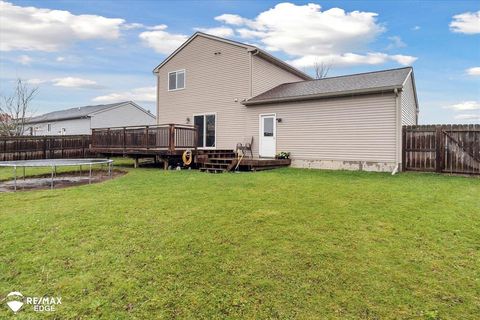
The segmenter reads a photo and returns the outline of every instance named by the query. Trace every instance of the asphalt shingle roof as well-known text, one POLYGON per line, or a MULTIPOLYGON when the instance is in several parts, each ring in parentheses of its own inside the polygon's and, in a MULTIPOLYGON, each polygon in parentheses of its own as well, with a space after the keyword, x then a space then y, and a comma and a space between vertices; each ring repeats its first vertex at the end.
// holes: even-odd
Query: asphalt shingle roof
POLYGON ((313 80, 282 84, 252 98, 246 101, 245 105, 286 100, 301 100, 319 96, 331 96, 351 93, 356 92, 368 92, 383 88, 387 89, 397 88, 401 88, 408 75, 412 69, 410 66, 405 68, 395 69, 364 73, 313 80))
POLYGON ((74 119, 83 118, 88 116, 93 113, 128 103, 130 101, 121 102, 109 104, 95 105, 79 107, 62 110, 52 112, 48 113, 29 119, 27 123, 37 123, 42 122, 55 121, 69 119, 74 119))

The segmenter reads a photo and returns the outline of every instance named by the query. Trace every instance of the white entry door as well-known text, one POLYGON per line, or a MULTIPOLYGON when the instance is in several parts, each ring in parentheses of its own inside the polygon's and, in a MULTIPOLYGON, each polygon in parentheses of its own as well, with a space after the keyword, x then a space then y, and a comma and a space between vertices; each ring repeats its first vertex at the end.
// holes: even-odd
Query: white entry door
POLYGON ((276 114, 269 114, 267 115, 260 115, 260 120, 259 153, 260 157, 275 157, 276 151, 276 114))

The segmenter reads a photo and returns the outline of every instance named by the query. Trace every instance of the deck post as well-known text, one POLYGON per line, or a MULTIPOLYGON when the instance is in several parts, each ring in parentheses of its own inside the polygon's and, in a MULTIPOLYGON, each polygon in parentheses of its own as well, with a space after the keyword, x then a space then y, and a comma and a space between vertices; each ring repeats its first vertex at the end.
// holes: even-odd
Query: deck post
POLYGON ((175 150, 175 125, 173 124, 169 124, 169 151, 173 153, 175 150))
POLYGON ((194 125, 194 147, 195 151, 197 151, 198 145, 198 126, 196 125, 194 125))

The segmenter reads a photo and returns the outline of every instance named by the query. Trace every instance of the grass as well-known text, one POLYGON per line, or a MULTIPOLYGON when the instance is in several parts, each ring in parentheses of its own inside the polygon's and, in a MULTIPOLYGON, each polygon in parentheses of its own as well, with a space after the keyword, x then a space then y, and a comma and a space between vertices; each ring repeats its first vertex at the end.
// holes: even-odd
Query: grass
MULTIPOLYGON (((28 309, 18 312, 16 319, 46 318, 69 319, 138 319, 165 318, 234 319, 238 318, 319 319, 473 319, 479 317, 480 307, 480 179, 422 174, 402 174, 395 176, 377 173, 285 169, 256 173, 212 175, 191 171, 166 171, 151 169, 131 169, 127 175, 102 183, 58 190, 0 194, 0 244, 0 299, 10 291, 18 290, 27 296, 62 296, 62 303, 53 314, 36 314, 28 309)), ((11 317, 11 311, 1 306, 0 318, 11 317)), ((8 175, 0 170, 0 178, 8 175)))

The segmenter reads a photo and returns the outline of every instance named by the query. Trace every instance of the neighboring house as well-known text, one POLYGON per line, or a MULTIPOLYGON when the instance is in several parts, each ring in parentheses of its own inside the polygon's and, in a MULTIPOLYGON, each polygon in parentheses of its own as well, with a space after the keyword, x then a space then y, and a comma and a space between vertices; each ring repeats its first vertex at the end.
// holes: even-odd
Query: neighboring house
POLYGON ((95 128, 114 127, 141 125, 151 125, 156 123, 156 119, 154 115, 131 101, 102 105, 86 106, 57 111, 31 118, 27 121, 25 134, 38 136, 49 135, 64 135, 91 134, 91 129, 95 128))
POLYGON ((197 32, 153 70, 157 77, 157 123, 173 123, 194 124, 199 127, 199 147, 206 149, 234 149, 237 143, 254 139, 253 150, 255 157, 274 157, 277 152, 284 151, 291 153, 292 165, 297 167, 391 171, 401 164, 401 125, 417 123, 418 106, 413 75, 411 67, 316 80, 256 47, 197 32))

